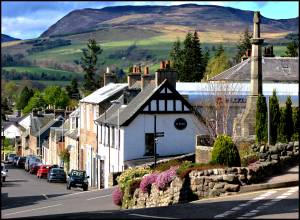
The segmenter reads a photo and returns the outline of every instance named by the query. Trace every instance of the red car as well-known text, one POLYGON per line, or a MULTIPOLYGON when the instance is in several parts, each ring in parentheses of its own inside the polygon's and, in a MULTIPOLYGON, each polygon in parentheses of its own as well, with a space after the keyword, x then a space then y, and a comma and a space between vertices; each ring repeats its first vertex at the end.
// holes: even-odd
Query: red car
POLYGON ((37 176, 38 178, 47 177, 49 170, 52 166, 53 165, 41 165, 37 172, 37 176))
POLYGON ((34 174, 36 174, 38 170, 42 164, 38 162, 39 163, 35 163, 31 164, 29 171, 29 173, 34 174))

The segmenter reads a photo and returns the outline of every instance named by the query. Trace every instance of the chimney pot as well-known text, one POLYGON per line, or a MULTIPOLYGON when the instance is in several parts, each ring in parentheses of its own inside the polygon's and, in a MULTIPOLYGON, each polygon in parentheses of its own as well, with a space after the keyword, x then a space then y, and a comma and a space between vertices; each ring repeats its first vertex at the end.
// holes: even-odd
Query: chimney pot
POLYGON ((165 61, 161 61, 160 65, 160 69, 165 69, 165 61))
POLYGON ((147 75, 149 74, 149 67, 147 66, 145 66, 144 70, 144 74, 147 75))

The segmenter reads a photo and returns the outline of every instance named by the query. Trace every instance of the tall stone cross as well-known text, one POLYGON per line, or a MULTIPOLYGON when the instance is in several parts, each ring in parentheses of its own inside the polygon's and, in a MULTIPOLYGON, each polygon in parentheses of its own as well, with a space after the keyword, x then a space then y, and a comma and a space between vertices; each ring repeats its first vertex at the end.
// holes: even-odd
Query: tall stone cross
POLYGON ((234 119, 233 132, 234 135, 244 137, 249 137, 255 135, 256 110, 256 104, 258 97, 258 95, 262 95, 262 57, 261 46, 264 40, 264 39, 260 38, 260 21, 261 23, 260 15, 260 11, 255 11, 253 19, 253 37, 251 40, 252 47, 251 56, 251 75, 250 90, 250 94, 247 99, 246 108, 244 112, 239 116, 234 119))

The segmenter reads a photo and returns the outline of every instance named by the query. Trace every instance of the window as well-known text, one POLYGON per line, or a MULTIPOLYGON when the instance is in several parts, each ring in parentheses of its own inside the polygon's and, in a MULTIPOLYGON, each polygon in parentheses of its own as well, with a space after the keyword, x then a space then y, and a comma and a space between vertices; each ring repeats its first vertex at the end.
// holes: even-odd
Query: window
POLYGON ((145 133, 145 156, 152 156, 154 153, 154 133, 145 133))
POLYGON ((111 147, 115 147, 115 129, 116 128, 112 127, 112 133, 111 131, 112 135, 112 142, 111 147))

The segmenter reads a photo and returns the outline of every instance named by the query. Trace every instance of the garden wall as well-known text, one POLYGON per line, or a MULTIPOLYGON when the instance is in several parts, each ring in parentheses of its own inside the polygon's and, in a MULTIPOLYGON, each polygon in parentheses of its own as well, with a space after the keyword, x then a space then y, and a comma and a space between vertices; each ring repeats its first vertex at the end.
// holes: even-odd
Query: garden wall
POLYGON ((286 144, 279 143, 274 146, 256 145, 252 145, 253 150, 258 151, 260 156, 260 160, 251 164, 247 167, 234 167, 219 169, 213 169, 201 171, 194 170, 190 172, 186 178, 182 179, 177 177, 171 182, 169 187, 165 190, 160 190, 153 184, 152 184, 150 193, 144 193, 138 188, 134 191, 132 201, 122 208, 139 208, 163 206, 210 197, 233 194, 239 191, 241 186, 262 182, 265 178, 283 171, 287 168, 298 162, 299 151, 299 142, 297 141, 286 144))

